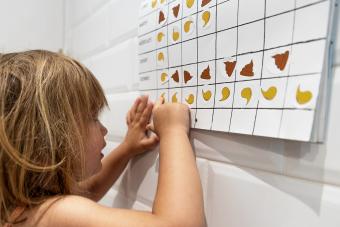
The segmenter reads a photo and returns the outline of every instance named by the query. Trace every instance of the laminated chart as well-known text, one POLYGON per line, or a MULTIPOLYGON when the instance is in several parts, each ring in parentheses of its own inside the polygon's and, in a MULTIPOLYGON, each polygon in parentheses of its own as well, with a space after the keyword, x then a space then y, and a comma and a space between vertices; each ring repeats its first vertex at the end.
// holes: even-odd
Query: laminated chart
POLYGON ((161 0, 146 0, 141 3, 138 38, 139 78, 139 90, 153 99, 163 96, 167 102, 184 103, 190 107, 192 128, 286 139, 318 142, 322 141, 329 87, 331 56, 336 0, 317 1, 313 0, 161 0))

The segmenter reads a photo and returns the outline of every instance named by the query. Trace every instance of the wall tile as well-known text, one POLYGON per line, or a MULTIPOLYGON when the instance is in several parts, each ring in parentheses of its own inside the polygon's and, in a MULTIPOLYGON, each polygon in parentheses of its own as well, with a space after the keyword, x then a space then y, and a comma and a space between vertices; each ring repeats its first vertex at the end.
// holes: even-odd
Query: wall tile
POLYGON ((136 72, 136 64, 132 61, 134 58, 136 52, 136 48, 134 40, 130 39, 111 48, 91 58, 91 62, 89 67, 101 84, 107 94, 118 92, 127 91, 132 85, 132 79, 136 72))
POLYGON ((64 9, 63 5, 63 1, 51 1, 41 0, 21 1, 17 0, 9 1, 0 0, 0 25, 1 29, 0 42, 0 50, 6 52, 21 51, 31 49, 45 49, 53 51, 57 51, 63 47, 63 20, 64 22, 63 13, 64 9))
POLYGON ((104 3, 108 1, 109 0, 75 0, 69 1, 65 0, 66 6, 66 11, 65 15, 67 23, 66 24, 66 31, 70 30, 81 23, 85 20, 92 14, 104 3))
POLYGON ((73 36, 74 34, 72 48, 73 51, 71 55, 79 58, 83 58, 87 56, 92 52, 98 49, 102 48, 106 46, 108 42, 108 31, 109 27, 108 22, 108 16, 109 8, 105 7, 99 10, 94 14, 90 16, 87 20, 82 23, 73 30, 73 36))
POLYGON ((114 40, 123 35, 134 30, 137 35, 138 17, 140 5, 140 0, 130 0, 128 1, 115 1, 111 2, 110 7, 109 15, 110 27, 109 31, 110 33, 110 40, 114 40))
POLYGON ((254 227, 273 226, 281 226, 298 227, 302 226, 317 227, 323 226, 332 227, 340 226, 340 219, 339 215, 340 209, 340 189, 330 186, 326 186, 309 182, 286 177, 246 168, 211 162, 209 176, 208 190, 209 204, 208 226, 217 227, 239 227, 250 226, 254 227))
POLYGON ((121 142, 124 137, 127 130, 126 121, 126 115, 128 111, 131 107, 136 98, 139 96, 139 92, 128 92, 130 93, 113 94, 107 96, 107 100, 109 105, 109 109, 104 110, 101 115, 101 120, 103 124, 108 130, 107 139, 114 142, 121 142))

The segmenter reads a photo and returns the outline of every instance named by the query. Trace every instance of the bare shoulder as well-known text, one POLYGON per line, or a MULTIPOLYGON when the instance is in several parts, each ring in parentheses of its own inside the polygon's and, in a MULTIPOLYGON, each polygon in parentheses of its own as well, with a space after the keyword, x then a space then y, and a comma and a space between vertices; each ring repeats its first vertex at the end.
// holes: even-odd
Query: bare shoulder
POLYGON ((109 208, 101 205, 89 199, 79 196, 63 196, 65 197, 54 198, 47 201, 36 210, 31 212, 29 220, 29 224, 24 226, 49 227, 57 227, 61 226, 68 227, 77 227, 81 226, 86 227, 104 227, 108 226, 112 227, 119 226, 144 226, 167 227, 172 225, 169 222, 162 219, 149 212, 145 212, 122 209, 109 208))

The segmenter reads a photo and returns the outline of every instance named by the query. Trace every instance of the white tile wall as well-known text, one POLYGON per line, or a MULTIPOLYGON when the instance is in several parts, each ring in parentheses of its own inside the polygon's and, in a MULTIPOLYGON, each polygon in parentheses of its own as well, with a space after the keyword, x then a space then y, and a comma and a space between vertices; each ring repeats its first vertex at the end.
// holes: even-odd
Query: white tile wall
MULTIPOLYGON (((214 133, 193 129, 191 137, 197 156, 197 162, 203 187, 207 219, 210 227, 229 226, 233 227, 258 226, 264 227, 281 226, 340 226, 340 158, 337 128, 339 123, 340 109, 339 103, 340 95, 340 66, 338 66, 334 75, 327 142, 323 144, 312 144, 230 134, 214 133)), ((66 1, 66 23, 65 46, 68 53, 78 58, 93 71, 105 89, 109 103, 110 110, 104 112, 101 119, 109 131, 107 138, 110 148, 114 148, 123 138, 126 132, 125 115, 134 100, 140 94, 136 90, 138 81, 137 48, 137 32, 139 0, 126 1, 122 0, 78 0, 74 1, 66 1)), ((133 159, 123 175, 101 202, 108 206, 151 210, 157 184, 158 170, 157 150, 133 159)), ((337 36, 336 64, 340 64, 340 35, 337 36)))
POLYGON ((64 33, 63 34, 64 20, 64 1, 60 0, 59 1, 49 0, 32 0, 28 1, 12 0, 0 0, 0 26, 1 30, 0 34, 0 52, 4 52, 21 51, 31 49, 45 49, 53 51, 57 51, 63 47, 64 33))

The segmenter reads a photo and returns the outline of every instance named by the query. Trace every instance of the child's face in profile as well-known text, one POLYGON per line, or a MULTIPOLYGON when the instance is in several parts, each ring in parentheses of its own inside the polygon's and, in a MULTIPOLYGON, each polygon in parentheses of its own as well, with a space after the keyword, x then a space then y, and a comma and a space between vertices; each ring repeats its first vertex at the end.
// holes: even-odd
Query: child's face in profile
POLYGON ((87 138, 86 139, 86 150, 85 159, 86 177, 89 177, 99 172, 102 166, 101 160, 104 156, 101 152, 106 145, 104 138, 108 131, 107 130, 101 123, 98 119, 94 119, 89 122, 88 128, 89 126, 89 133, 87 138))

